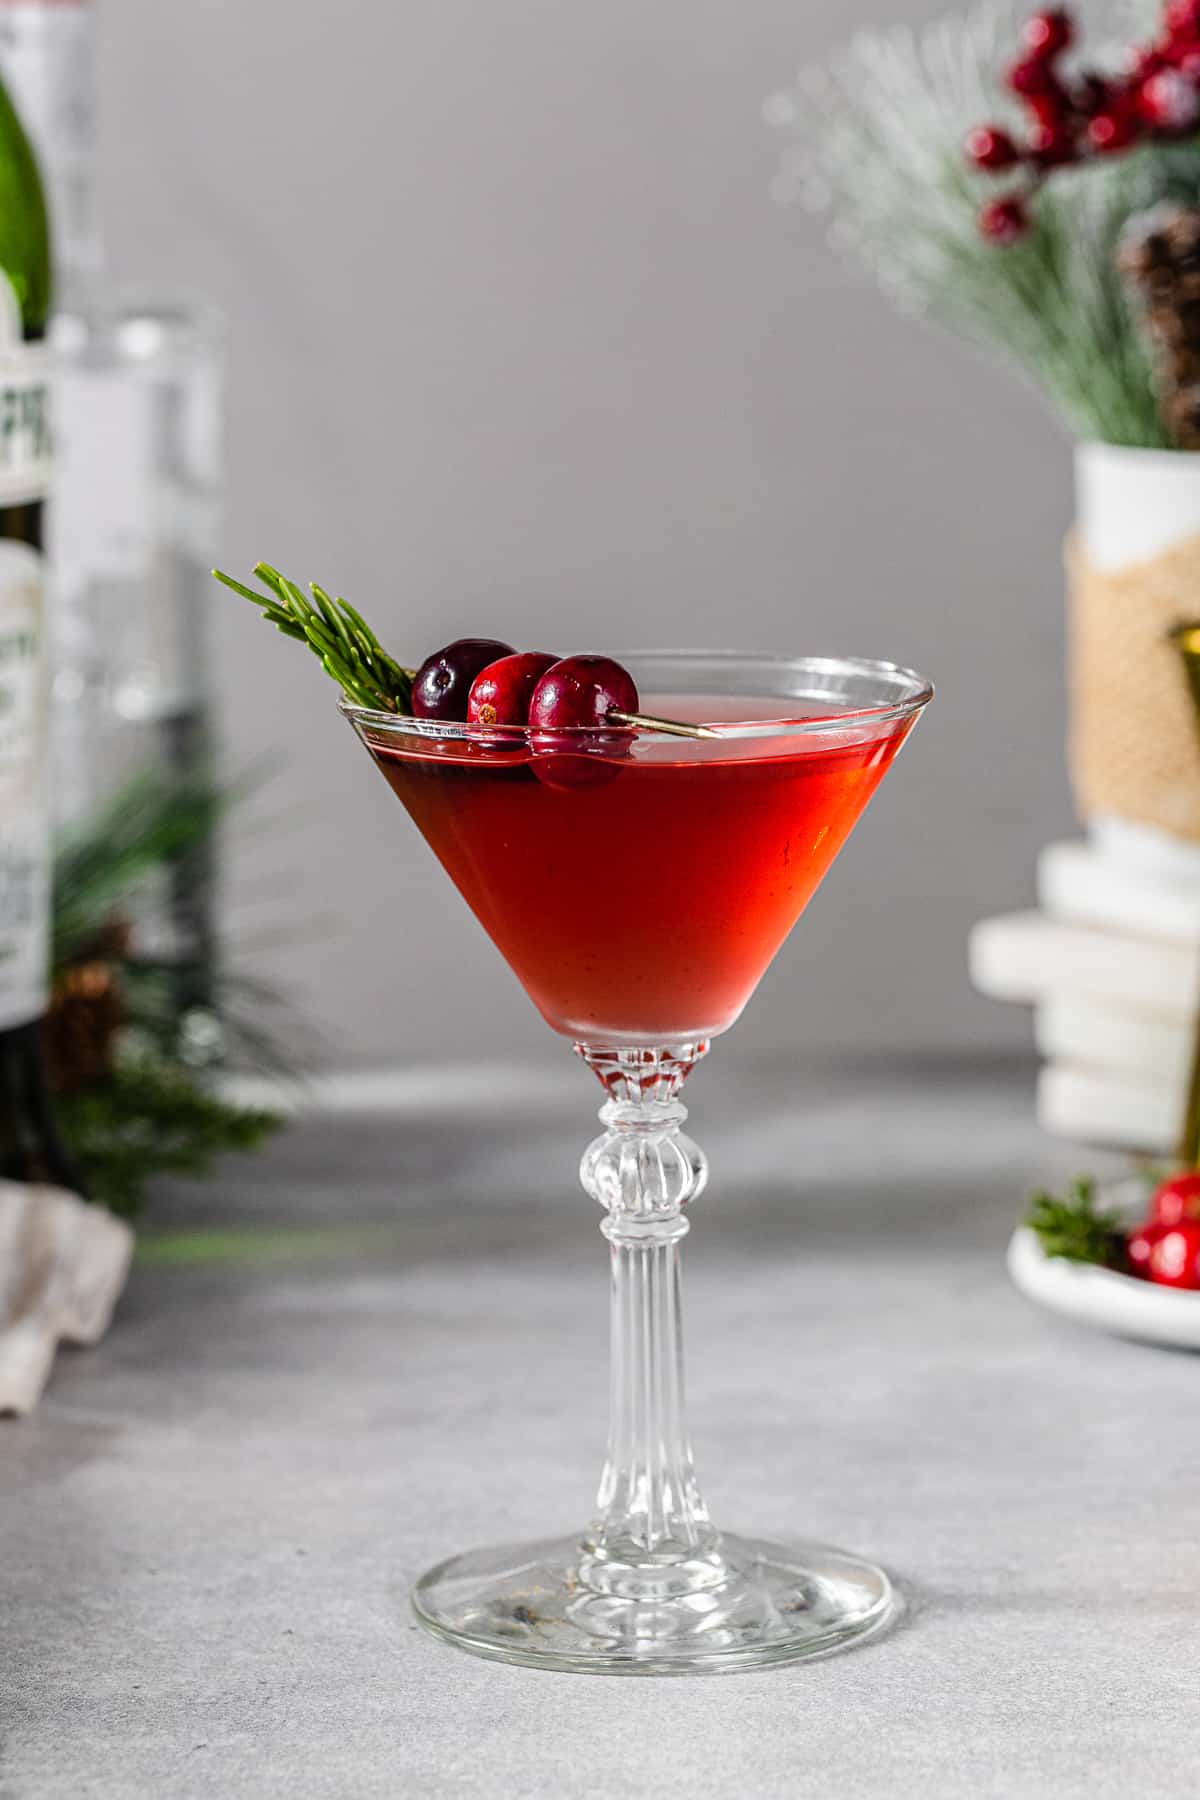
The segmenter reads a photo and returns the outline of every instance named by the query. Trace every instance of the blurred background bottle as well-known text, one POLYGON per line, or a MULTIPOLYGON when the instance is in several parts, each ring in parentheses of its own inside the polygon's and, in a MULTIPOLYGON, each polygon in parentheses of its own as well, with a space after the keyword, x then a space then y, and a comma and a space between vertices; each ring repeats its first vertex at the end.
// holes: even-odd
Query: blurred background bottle
MULTIPOLYGON (((149 769, 189 783, 211 780, 212 724, 206 622, 208 574, 219 537, 223 334, 216 316, 196 301, 113 286, 105 274, 97 195, 96 9, 91 0, 0 0, 0 71, 45 171, 59 299, 51 333, 56 359, 57 473, 48 545, 53 589, 53 812, 58 829, 87 824, 129 779, 149 769)), ((212 839, 171 862, 132 920, 138 955, 170 969, 180 1018, 212 1001, 215 974, 215 845, 212 839)))
POLYGON ((42 1051, 42 1023, 49 999, 51 848, 47 713, 49 670, 43 551, 44 499, 51 481, 50 360, 45 342, 51 299, 51 267, 46 210, 35 157, 6 94, 0 88, 0 1175, 20 1181, 53 1180, 73 1186, 72 1173, 53 1122, 42 1051))

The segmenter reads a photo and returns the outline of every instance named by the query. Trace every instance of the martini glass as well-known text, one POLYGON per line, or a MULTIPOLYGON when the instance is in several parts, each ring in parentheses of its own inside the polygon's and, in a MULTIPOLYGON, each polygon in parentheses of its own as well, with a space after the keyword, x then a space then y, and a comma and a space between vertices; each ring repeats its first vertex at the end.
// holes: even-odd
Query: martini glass
POLYGON ((591 1523, 576 1536, 471 1551, 437 1565, 416 1583, 414 1609, 425 1627, 468 1651, 507 1662, 598 1673, 662 1674, 743 1669, 830 1651, 880 1628, 894 1605, 887 1575, 863 1559, 810 1541, 781 1545, 718 1531, 701 1496, 684 1418, 679 1263, 687 1207, 706 1187, 706 1158, 683 1129, 682 1086, 715 1037, 733 1024, 878 785, 933 691, 919 675, 884 662, 683 652, 626 656, 647 712, 711 728, 703 739, 594 727, 545 732, 419 720, 342 705, 342 710, 435 854, 552 1029, 569 1040, 604 1088, 603 1131, 582 1156, 581 1185, 606 1211, 601 1228, 611 1248, 611 1406, 608 1454, 591 1523))

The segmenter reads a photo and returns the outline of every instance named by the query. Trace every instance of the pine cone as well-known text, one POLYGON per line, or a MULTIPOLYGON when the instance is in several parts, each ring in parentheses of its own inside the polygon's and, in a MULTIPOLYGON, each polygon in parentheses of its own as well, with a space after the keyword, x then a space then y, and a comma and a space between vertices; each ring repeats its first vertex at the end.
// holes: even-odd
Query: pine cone
POLYGON ((127 1016, 117 969, 108 962, 93 960, 72 965, 57 976, 42 1033, 50 1091, 65 1094, 99 1083, 112 1072, 117 1035, 127 1016))
POLYGON ((1200 209, 1167 203, 1132 219, 1122 236, 1117 255, 1118 267, 1138 297, 1144 330, 1152 348, 1161 417, 1169 435, 1179 449, 1200 449, 1200 209))

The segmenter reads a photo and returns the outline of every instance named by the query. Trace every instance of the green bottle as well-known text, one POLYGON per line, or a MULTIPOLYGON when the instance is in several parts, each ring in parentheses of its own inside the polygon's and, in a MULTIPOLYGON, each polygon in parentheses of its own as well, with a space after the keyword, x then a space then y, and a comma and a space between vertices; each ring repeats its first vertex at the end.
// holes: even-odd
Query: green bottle
POLYGON ((23 1181, 49 1180, 77 1186, 57 1133, 48 1096, 42 1048, 42 1021, 48 1002, 51 851, 48 776, 48 675, 42 513, 51 475, 50 369, 45 337, 53 294, 46 206, 36 159, 6 93, 0 88, 0 1176, 23 1181))

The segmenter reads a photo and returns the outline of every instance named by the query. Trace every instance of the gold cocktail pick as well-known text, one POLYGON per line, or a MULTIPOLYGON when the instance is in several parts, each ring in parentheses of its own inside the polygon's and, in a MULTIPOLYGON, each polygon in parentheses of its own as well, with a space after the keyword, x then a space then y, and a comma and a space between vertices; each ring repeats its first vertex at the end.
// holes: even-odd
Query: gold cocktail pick
POLYGON ((608 722, 625 727, 633 727, 679 737, 702 740, 717 740, 722 736, 719 732, 705 725, 680 722, 641 713, 627 713, 612 709, 607 715, 608 722))
MULTIPOLYGON (((1196 996, 1197 1015, 1186 1105, 1178 1145, 1178 1160, 1189 1167, 1200 1166, 1200 996, 1196 996)), ((1176 625, 1167 635, 1180 654, 1191 700, 1196 712, 1197 724, 1200 728, 1200 621, 1176 625)))

